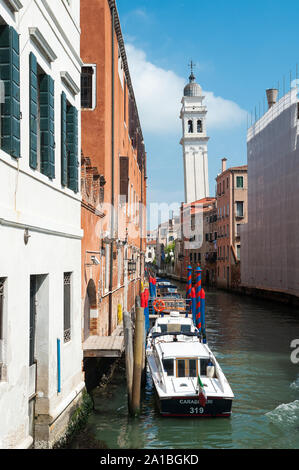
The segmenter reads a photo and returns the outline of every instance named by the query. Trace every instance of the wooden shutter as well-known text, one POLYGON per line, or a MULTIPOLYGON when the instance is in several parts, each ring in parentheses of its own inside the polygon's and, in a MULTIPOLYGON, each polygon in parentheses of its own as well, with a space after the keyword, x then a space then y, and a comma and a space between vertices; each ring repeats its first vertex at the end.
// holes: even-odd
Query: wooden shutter
POLYGON ((54 80, 46 74, 41 77, 40 84, 40 119, 41 141, 41 172, 46 175, 51 179, 55 179, 55 153, 54 130, 54 80))
POLYGON ((68 164, 68 187, 72 190, 77 193, 79 188, 78 187, 78 168, 79 164, 78 159, 78 113, 77 109, 73 106, 68 106, 67 111, 66 127, 67 129, 67 142, 68 164))
POLYGON ((29 69, 30 87, 29 86, 30 92, 30 167, 36 170, 37 166, 37 113, 38 109, 37 98, 38 91, 37 72, 37 60, 34 54, 30 52, 30 57, 29 59, 30 65, 29 69))
POLYGON ((129 175, 129 166, 128 157, 120 157, 120 196, 125 196, 126 198, 126 202, 128 202, 128 195, 129 175))
POLYGON ((5 90, 5 103, 1 105, 1 113, 2 129, 1 146, 2 150, 16 158, 20 158, 20 71, 19 48, 19 36, 13 28, 5 25, 0 27, 0 79, 4 82, 5 90))
POLYGON ((67 179, 68 174, 67 159, 67 144, 66 140, 67 126, 66 122, 67 116, 67 107, 66 96, 64 92, 62 92, 61 99, 61 180, 62 186, 66 187, 68 182, 67 179))

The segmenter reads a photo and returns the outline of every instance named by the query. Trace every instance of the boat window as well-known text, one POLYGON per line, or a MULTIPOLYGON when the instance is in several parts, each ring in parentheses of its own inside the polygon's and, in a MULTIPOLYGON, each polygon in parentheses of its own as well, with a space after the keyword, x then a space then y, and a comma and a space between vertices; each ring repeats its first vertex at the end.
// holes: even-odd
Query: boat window
POLYGON ((167 324, 161 324, 159 325, 161 329, 161 333, 166 333, 167 331, 167 324))
POLYGON ((191 325, 181 325, 181 332, 184 333, 190 333, 191 331, 191 325))
POLYGON ((197 377, 198 373, 197 360, 195 359, 178 359, 177 362, 177 377, 181 378, 182 377, 193 377, 191 378, 197 377))
POLYGON ((174 360, 172 359, 164 359, 163 362, 164 372, 166 372, 168 376, 173 376, 174 374, 174 360))
POLYGON ((197 377, 197 362, 194 358, 194 360, 189 360, 189 377, 197 377))
POLYGON ((177 363, 178 368, 177 372, 177 376, 180 377, 185 377, 185 360, 178 360, 177 363))
POLYGON ((209 365, 210 361, 209 359, 200 359, 200 375, 202 376, 206 376, 207 374, 207 366, 209 365))

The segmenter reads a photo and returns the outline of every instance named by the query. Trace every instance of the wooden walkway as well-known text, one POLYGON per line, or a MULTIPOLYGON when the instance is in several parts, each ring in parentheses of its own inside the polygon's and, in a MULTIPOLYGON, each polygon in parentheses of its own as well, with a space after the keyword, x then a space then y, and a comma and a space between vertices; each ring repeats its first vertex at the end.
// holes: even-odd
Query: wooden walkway
POLYGON ((83 343, 83 347, 84 357, 97 358, 103 357, 110 358, 116 358, 121 357, 124 350, 124 342, 123 329, 121 324, 112 334, 112 336, 108 337, 95 336, 91 336, 83 343))

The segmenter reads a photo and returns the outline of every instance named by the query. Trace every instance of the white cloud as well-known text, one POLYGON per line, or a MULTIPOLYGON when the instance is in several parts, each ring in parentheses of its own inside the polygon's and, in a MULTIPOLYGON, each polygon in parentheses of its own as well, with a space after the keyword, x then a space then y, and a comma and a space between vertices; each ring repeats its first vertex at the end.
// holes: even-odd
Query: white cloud
MULTIPOLYGON (((142 126, 145 131, 160 134, 166 132, 180 132, 181 124, 179 117, 182 96, 184 87, 186 84, 186 79, 178 76, 172 71, 158 67, 147 60, 145 52, 131 44, 127 44, 126 49, 128 57, 130 71, 142 126)), ((240 108, 235 102, 219 97, 215 96, 213 92, 203 91, 206 98, 205 103, 208 107, 208 120, 207 124, 209 129, 223 129, 232 128, 244 123, 246 119, 246 111, 240 108)))

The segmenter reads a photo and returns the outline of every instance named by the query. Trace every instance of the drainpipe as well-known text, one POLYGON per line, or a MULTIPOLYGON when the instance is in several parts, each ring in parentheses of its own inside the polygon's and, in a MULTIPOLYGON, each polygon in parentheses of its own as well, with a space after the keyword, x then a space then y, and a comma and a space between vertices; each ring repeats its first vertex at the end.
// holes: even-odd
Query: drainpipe
POLYGON ((109 307, 109 331, 108 335, 111 336, 112 332, 113 303, 112 301, 113 295, 112 296, 113 288, 113 261, 114 239, 113 241, 114 233, 114 193, 115 185, 114 178, 115 174, 114 167, 114 129, 115 111, 114 107, 115 103, 115 92, 114 88, 115 84, 114 71, 114 61, 115 57, 114 50, 115 42, 114 38, 115 30, 115 6, 114 1, 111 7, 112 25, 112 41, 111 39, 112 53, 111 57, 112 63, 111 73, 112 75, 111 85, 112 97, 112 111, 111 124, 112 128, 111 147, 111 181, 112 179, 111 188, 111 236, 110 261, 110 268, 109 307))

